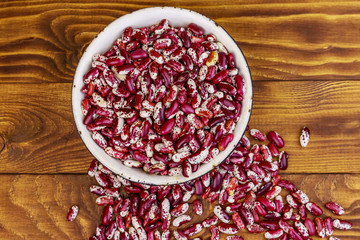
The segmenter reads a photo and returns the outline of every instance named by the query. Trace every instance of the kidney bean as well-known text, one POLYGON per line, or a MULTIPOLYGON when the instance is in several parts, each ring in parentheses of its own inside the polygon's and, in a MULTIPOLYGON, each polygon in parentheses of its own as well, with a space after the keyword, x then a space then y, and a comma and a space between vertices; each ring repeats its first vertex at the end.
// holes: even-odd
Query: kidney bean
POLYGON ((279 186, 286 189, 287 190, 291 192, 295 189, 295 185, 291 182, 287 180, 281 180, 278 182, 278 186, 279 186))
POLYGON ((247 192, 253 189, 255 186, 253 182, 249 181, 249 182, 244 183, 246 184, 240 184, 237 186, 236 191, 240 191, 238 192, 242 191, 247 192))
POLYGON ((288 233, 291 239, 296 240, 302 240, 303 238, 301 236, 295 229, 291 228, 288 233))
POLYGON ((102 218, 102 223, 103 225, 107 225, 109 224, 113 214, 113 207, 112 205, 109 205, 105 206, 105 207, 103 211, 102 217, 101 220, 102 218))
POLYGON ((186 223, 187 223, 191 221, 191 217, 188 215, 182 215, 177 217, 173 220, 172 225, 175 227, 179 227, 186 223))
POLYGON ((173 231, 173 236, 176 238, 174 239, 181 240, 186 240, 188 239, 186 235, 180 230, 177 229, 173 231))
POLYGON ((324 238, 325 236, 325 229, 323 219, 319 217, 315 217, 314 222, 315 222, 316 230, 317 235, 321 238, 324 238))
POLYGON ((75 205, 71 206, 68 212, 67 219, 69 221, 74 221, 77 216, 79 211, 79 207, 75 205))
POLYGON ((305 204, 309 202, 309 197, 302 191, 298 189, 299 190, 294 191, 296 192, 291 192, 291 195, 299 202, 303 204, 305 204))
POLYGON ((130 211, 132 215, 136 216, 138 212, 140 200, 138 195, 132 195, 130 200, 131 204, 130 207, 130 211))
POLYGON ((236 234, 238 231, 238 229, 236 225, 235 224, 231 224, 223 223, 223 222, 219 224, 218 228, 220 232, 231 235, 236 234))
POLYGON ((264 142, 265 140, 266 142, 266 135, 257 129, 251 129, 250 131, 250 135, 254 138, 264 142))
POLYGON ((188 24, 187 28, 194 34, 200 36, 204 34, 204 29, 201 28, 201 27, 194 23, 189 23, 191 24, 188 24))
POLYGON ((275 131, 269 131, 267 135, 268 140, 274 143, 278 148, 280 148, 284 147, 285 144, 283 138, 275 131))
POLYGON ((220 151, 224 151, 230 142, 233 140, 234 136, 232 133, 229 133, 225 135, 220 141, 218 145, 218 147, 220 151))
POLYGON ((89 125, 90 123, 94 121, 96 115, 95 114, 96 108, 92 107, 94 108, 90 108, 87 113, 83 121, 83 122, 85 125, 89 125))
POLYGON ((288 156, 287 152, 283 151, 281 153, 280 151, 279 160, 279 168, 282 170, 286 170, 288 166, 288 156))
POLYGON ((305 205, 300 205, 298 210, 299 212, 300 218, 303 220, 305 220, 307 216, 307 213, 305 205))
POLYGON ((309 235, 310 236, 311 236, 315 235, 316 231, 315 226, 313 221, 308 218, 306 218, 304 222, 304 224, 306 227, 308 231, 309 235))
POLYGON ((319 216, 323 214, 323 211, 319 206, 312 202, 309 202, 305 204, 306 207, 309 212, 317 216, 319 216))
POLYGON ((302 147, 306 147, 308 145, 310 136, 310 130, 306 127, 305 126, 302 130, 300 137, 300 143, 302 147))
POLYGON ((196 223, 198 224, 195 224, 183 230, 184 234, 188 236, 192 236, 200 232, 203 228, 202 224, 196 223))
POLYGON ((227 58, 228 56, 228 63, 230 68, 235 68, 236 66, 235 58, 233 54, 232 53, 228 53, 227 58))
POLYGON ((100 196, 104 196, 105 195, 104 188, 101 187, 96 185, 92 185, 91 187, 90 185, 90 192, 100 196))
POLYGON ((252 208, 254 203, 256 199, 256 196, 254 192, 253 191, 249 191, 246 195, 242 206, 247 209, 251 209, 252 208))
POLYGON ((242 218, 245 222, 246 224, 250 225, 254 224, 254 220, 253 216, 249 210, 243 207, 240 207, 239 209, 239 213, 242 218))
POLYGON ((114 204, 114 199, 112 197, 106 196, 101 196, 96 199, 96 204, 99 205, 110 205, 114 204))
POLYGON ((210 231, 211 233, 210 240, 219 240, 220 236, 219 235, 219 231, 218 227, 212 225, 211 227, 210 225, 210 231))
POLYGON ((189 208, 189 204, 187 203, 183 203, 179 205, 171 210, 171 215, 174 217, 178 217, 186 213, 189 208))
POLYGON ((232 219, 235 224, 236 225, 238 229, 243 230, 245 229, 245 224, 240 215, 238 212, 234 212, 232 215, 232 219))
POLYGON ((352 229, 352 224, 351 222, 339 219, 335 219, 334 221, 333 219, 333 227, 337 229, 344 230, 348 230, 352 229))
POLYGON ((274 157, 278 157, 280 153, 278 149, 274 143, 270 143, 269 142, 268 147, 270 151, 272 156, 274 157))
POLYGON ((333 233, 333 221, 331 217, 327 217, 324 219, 324 223, 325 231, 326 236, 331 236, 333 233))
POLYGON ((198 195, 202 195, 204 192, 204 187, 200 179, 196 179, 198 180, 195 180, 194 184, 195 190, 195 194, 198 195))
POLYGON ((280 229, 279 223, 275 221, 269 220, 263 220, 259 222, 259 225, 263 227, 264 228, 271 230, 275 230, 280 229))
POLYGON ((305 225, 301 222, 299 221, 295 221, 294 224, 295 229, 298 231, 303 238, 303 239, 307 239, 309 238, 309 234, 307 229, 305 225))
POLYGON ((105 232, 104 235, 107 239, 112 239, 114 237, 115 231, 117 227, 116 221, 112 220, 109 224, 108 227, 107 227, 105 232))
POLYGON ((236 105, 234 101, 226 99, 227 98, 221 98, 220 97, 219 102, 222 108, 232 111, 235 110, 236 105))
POLYGON ((287 195, 286 198, 287 201, 292 208, 299 208, 300 204, 291 196, 293 195, 287 195))
POLYGON ((195 112, 195 110, 190 104, 184 103, 183 104, 182 103, 180 107, 181 111, 182 111, 186 114, 196 113, 195 112))
POLYGON ((251 225, 247 225, 247 227, 246 227, 249 232, 252 233, 260 233, 264 231, 264 228, 263 228, 259 225, 255 223, 251 225))
POLYGON ((272 239, 281 237, 283 234, 284 233, 283 230, 279 229, 275 230, 271 230, 265 233, 265 235, 264 235, 266 239, 272 239))
POLYGON ((279 227, 286 233, 287 233, 292 229, 294 228, 287 222, 282 219, 281 219, 277 222, 279 223, 279 227))
POLYGON ((138 48, 140 49, 137 49, 133 51, 129 54, 130 58, 135 61, 136 60, 140 60, 144 59, 148 56, 147 52, 142 49, 138 48))
POLYGON ((269 183, 266 183, 260 187, 258 191, 257 190, 256 195, 262 195, 267 194, 269 190, 270 190, 273 185, 273 183, 271 182, 267 182, 269 183))
POLYGON ((146 232, 153 231, 161 227, 163 223, 160 221, 155 221, 155 222, 149 225, 144 227, 144 228, 146 232))
POLYGON ((229 215, 224 211, 220 205, 218 205, 214 207, 214 213, 218 218, 221 221, 225 223, 229 223, 231 219, 229 215))
POLYGON ((335 202, 329 202, 326 204, 326 208, 330 209, 331 211, 337 215, 339 215, 339 216, 344 214, 344 208, 337 203, 335 202))

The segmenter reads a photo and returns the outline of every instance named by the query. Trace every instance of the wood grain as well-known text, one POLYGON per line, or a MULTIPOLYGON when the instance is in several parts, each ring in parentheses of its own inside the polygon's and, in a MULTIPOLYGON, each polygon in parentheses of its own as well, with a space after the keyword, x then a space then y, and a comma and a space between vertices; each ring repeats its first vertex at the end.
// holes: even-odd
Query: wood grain
MULTIPOLYGON (((266 132, 272 130, 278 130, 286 141, 286 150, 290 155, 290 166, 288 171, 292 173, 360 173, 359 157, 360 145, 360 111, 359 107, 360 97, 360 83, 356 81, 344 81, 340 82, 326 81, 317 82, 303 81, 288 81, 284 82, 268 81, 256 81, 254 85, 254 102, 250 126, 266 132), (311 133, 310 145, 304 149, 299 146, 299 136, 301 129, 304 125, 309 126, 311 133)), ((3 140, 3 149, 0 153, 0 173, 84 173, 92 158, 77 134, 71 111, 71 84, 26 84, 21 87, 17 84, 2 84, 0 91, 0 135, 3 140)))
MULTIPOLYGON (((88 191, 90 185, 96 183, 86 175, 59 175, 55 176, 49 175, 0 175, 1 184, 0 189, 1 200, 0 205, 0 239, 7 239, 80 239, 87 239, 90 235, 95 233, 95 228, 100 222, 102 207, 96 206, 94 201, 97 198, 88 191), (75 222, 67 222, 66 217, 68 209, 73 204, 79 205, 80 211, 75 222)), ((291 180, 309 196, 311 200, 323 206, 327 201, 337 201, 344 207, 346 214, 341 218, 349 220, 353 223, 354 227, 352 231, 335 231, 334 235, 346 240, 354 239, 360 237, 360 202, 358 197, 360 193, 360 174, 337 174, 291 175, 285 174, 285 178, 291 180)), ((213 215, 212 210, 216 203, 210 204, 204 202, 204 209, 208 209, 202 217, 194 216, 192 222, 199 222, 208 217, 213 215)), ((264 239, 262 234, 248 234, 241 232, 238 234, 248 239, 264 239)), ((206 240, 209 236, 209 230, 204 230, 198 234, 206 240)), ((324 214, 336 217, 326 209, 324 214)), ((225 239, 224 234, 221 239, 225 239)))
POLYGON ((0 108, 2 113, 0 117, 1 126, 0 134, 5 146, 0 154, 3 164, 3 173, 37 172, 46 173, 55 173, 68 172, 75 168, 82 169, 80 172, 84 172, 84 167, 90 159, 90 155, 84 146, 77 133, 73 120, 71 105, 71 85, 67 84, 57 84, 39 85, 27 84, 22 86, 18 84, 2 84, 0 100, 0 108), (35 171, 28 171, 33 168, 35 171), (43 164, 46 162, 50 164, 43 164))
POLYGON ((360 65, 358 59, 360 52, 358 23, 360 19, 360 3, 355 1, 343 2, 319 2, 303 1, 295 3, 280 4, 279 1, 270 1, 264 4, 259 1, 228 1, 220 3, 216 0, 206 1, 206 6, 188 0, 183 2, 154 1, 150 2, 142 1, 127 1, 108 3, 96 2, 84 4, 80 2, 46 1, 8 2, 0 3, 0 83, 22 83, 71 82, 77 64, 82 52, 91 41, 104 27, 117 18, 132 11, 146 7, 170 5, 187 8, 197 11, 215 20, 232 35, 244 52, 252 71, 254 80, 360 80, 360 65))
POLYGON ((1 202, 0 206, 1 212, 1 218, 0 239, 87 239, 94 231, 99 218, 101 214, 101 209, 96 207, 94 201, 93 196, 89 193, 90 179, 85 176, 43 176, 21 175, 12 176, 6 175, 1 175, 2 184, 0 188, 1 196, 1 202), (79 204, 81 208, 79 217, 76 222, 72 223, 66 221, 67 212, 72 204, 79 204))

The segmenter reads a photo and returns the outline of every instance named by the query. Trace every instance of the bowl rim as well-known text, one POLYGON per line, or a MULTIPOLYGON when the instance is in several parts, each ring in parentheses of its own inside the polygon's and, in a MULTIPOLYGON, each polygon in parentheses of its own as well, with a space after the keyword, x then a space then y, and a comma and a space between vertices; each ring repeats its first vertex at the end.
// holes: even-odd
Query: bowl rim
MULTIPOLYGON (((113 172, 130 181, 150 185, 170 185, 179 184, 192 181, 213 170, 230 156, 244 135, 251 117, 253 102, 253 89, 251 72, 247 61, 243 52, 233 37, 219 24, 213 20, 195 11, 183 8, 175 7, 150 7, 146 8, 143 8, 124 15, 116 19, 109 24, 100 32, 99 32, 83 52, 77 65, 72 84, 72 92, 71 96, 72 106, 72 113, 77 132, 85 146, 95 159, 96 159, 102 164, 113 172), (142 170, 141 169, 141 174, 145 174, 147 176, 155 176, 158 178, 165 178, 168 180, 160 184, 147 181, 144 179, 135 179, 118 172, 116 168, 112 167, 111 164, 104 159, 97 157, 96 151, 90 148, 87 143, 84 136, 79 129, 78 124, 84 125, 81 120, 79 124, 75 115, 75 104, 82 104, 78 102, 75 102, 74 97, 77 93, 76 92, 75 82, 79 77, 82 79, 83 75, 79 76, 79 66, 84 60, 84 56, 86 56, 93 46, 97 43, 96 39, 100 37, 109 29, 114 25, 132 15, 140 14, 147 11, 156 10, 175 10, 184 11, 208 21, 224 32, 229 39, 236 45, 236 49, 238 49, 240 54, 238 57, 243 59, 245 63, 245 67, 248 74, 248 81, 245 81, 249 96, 249 100, 246 122, 245 127, 241 134, 241 136, 229 153, 220 161, 216 161, 216 164, 213 163, 215 158, 205 165, 213 164, 214 165, 210 169, 200 174, 196 174, 198 171, 181 181, 175 179, 179 176, 165 176, 149 174, 142 170)), ((102 150, 104 154, 106 154, 103 148, 102 150)), ((90 141, 94 141, 92 137, 90 141)), ((119 162, 120 160, 113 158, 119 162)), ((107 155, 107 157, 113 157, 107 155)), ((123 167, 127 168, 129 167, 125 166, 123 167)), ((229 144, 227 148, 231 145, 229 144)))

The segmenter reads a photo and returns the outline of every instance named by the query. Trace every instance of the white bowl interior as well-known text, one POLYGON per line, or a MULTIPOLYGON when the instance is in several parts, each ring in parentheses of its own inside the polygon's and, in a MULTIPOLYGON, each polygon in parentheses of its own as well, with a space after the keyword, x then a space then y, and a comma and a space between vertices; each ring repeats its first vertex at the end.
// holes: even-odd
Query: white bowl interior
POLYGON ((93 40, 84 53, 77 67, 75 74, 72 92, 72 103, 74 119, 80 136, 87 147, 94 157, 111 170, 116 173, 129 180, 142 183, 158 185, 178 184, 184 182, 197 178, 211 170, 229 156, 240 140, 244 133, 250 117, 252 105, 252 85, 250 72, 244 56, 234 40, 229 35, 225 30, 210 19, 196 12, 185 9, 169 7, 156 7, 150 8, 142 9, 123 16, 119 18, 110 24, 93 40), (129 26, 133 28, 147 26, 158 23, 164 18, 168 19, 171 26, 186 26, 192 22, 197 24, 205 29, 205 33, 212 33, 216 36, 217 40, 223 43, 229 51, 234 54, 238 69, 245 81, 244 98, 242 105, 242 109, 240 118, 234 130, 234 138, 227 148, 214 158, 210 163, 201 165, 198 170, 188 178, 181 176, 161 176, 148 174, 141 169, 131 168, 124 166, 122 162, 107 155, 92 139, 91 134, 83 123, 83 115, 81 109, 81 102, 85 95, 80 91, 83 86, 83 76, 91 67, 92 56, 97 53, 104 53, 110 48, 115 40, 120 37, 124 29, 129 26))

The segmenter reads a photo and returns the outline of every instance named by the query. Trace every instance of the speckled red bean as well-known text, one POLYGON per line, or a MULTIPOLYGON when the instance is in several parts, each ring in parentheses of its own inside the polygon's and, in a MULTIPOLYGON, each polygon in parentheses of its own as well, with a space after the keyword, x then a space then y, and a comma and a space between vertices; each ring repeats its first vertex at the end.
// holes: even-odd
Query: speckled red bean
POLYGON ((74 221, 77 216, 79 211, 79 207, 75 205, 71 206, 68 212, 67 219, 69 221, 74 221))
POLYGON ((195 194, 200 196, 201 195, 204 193, 204 187, 200 179, 197 179, 194 184, 195 190, 195 194))
POLYGON ((254 220, 253 216, 249 210, 245 208, 241 207, 240 207, 238 212, 239 212, 240 215, 247 225, 251 225, 254 224, 254 220))
POLYGON ((348 221, 339 219, 335 219, 334 221, 333 219, 333 227, 337 229, 344 230, 348 230, 352 229, 352 223, 348 221))
POLYGON ((344 208, 337 203, 335 202, 329 202, 326 204, 326 208, 330 209, 331 211, 337 215, 339 215, 339 216, 344 214, 344 208))
POLYGON ((281 148, 285 146, 285 144, 283 138, 275 131, 269 131, 267 135, 268 140, 274 143, 278 148, 281 148))
POLYGON ((311 236, 315 235, 316 231, 315 225, 313 221, 308 218, 307 217, 304 221, 304 225, 305 225, 308 231, 309 235, 310 236, 311 236))
POLYGON ((309 203, 305 203, 307 204, 305 205, 308 211, 313 214, 317 216, 319 216, 323 214, 323 211, 319 206, 312 202, 307 202, 309 203))
POLYGON ((315 223, 316 231, 317 235, 321 238, 324 238, 325 236, 325 229, 323 219, 319 217, 315 217, 314 221, 315 223))
POLYGON ((211 232, 210 240, 219 240, 220 238, 219 234, 219 230, 217 226, 210 226, 210 234, 211 232))
POLYGON ((200 200, 197 199, 193 201, 193 206, 195 214, 199 215, 200 217, 203 213, 203 208, 202 204, 200 200))
POLYGON ((324 223, 325 231, 326 236, 331 236, 333 233, 333 221, 331 217, 327 217, 324 219, 324 223))
POLYGON ((288 155, 286 151, 282 151, 281 153, 280 151, 279 158, 279 168, 282 170, 286 170, 288 166, 288 155))
POLYGON ((198 25, 194 23, 189 23, 191 24, 188 24, 187 28, 194 34, 199 36, 204 34, 204 29, 199 26, 198 25))
POLYGON ((220 205, 216 205, 218 206, 215 206, 213 212, 214 210, 214 214, 218 217, 218 219, 221 221, 225 223, 229 223, 231 219, 229 215, 224 211, 220 205))
POLYGON ((295 185, 291 182, 287 180, 283 180, 285 179, 281 180, 278 182, 278 186, 279 186, 286 189, 287 190, 291 192, 295 189, 295 185))
POLYGON ((103 225, 107 225, 109 224, 113 214, 113 207, 112 205, 109 205, 105 206, 105 207, 103 211, 102 217, 101 220, 102 218, 102 223, 103 225))
POLYGON ((202 224, 198 223, 196 224, 195 224, 183 230, 184 234, 188 236, 192 236, 200 232, 203 228, 202 224))
POLYGON ((249 232, 252 233, 260 233, 264 231, 264 228, 259 225, 255 223, 251 225, 247 225, 247 227, 246 227, 249 232))
POLYGON ((300 233, 296 231, 296 230, 292 228, 293 229, 290 229, 288 233, 291 239, 296 240, 301 240, 303 239, 300 234, 300 233))
POLYGON ((224 233, 230 235, 236 234, 238 231, 239 230, 235 224, 231 224, 223 223, 223 222, 218 225, 219 232, 224 233))
POLYGON ((224 151, 230 142, 233 140, 234 136, 232 133, 229 133, 223 137, 220 141, 218 145, 218 147, 220 151, 224 151))
POLYGON ((265 233, 265 235, 264 235, 266 239, 273 239, 281 237, 283 234, 284 233, 283 230, 279 229, 275 230, 271 230, 265 233))
POLYGON ((208 228, 213 225, 216 225, 217 224, 219 219, 215 215, 213 216, 208 218, 204 220, 203 220, 202 224, 204 228, 208 228))
POLYGON ((238 229, 243 230, 245 229, 245 224, 240 215, 238 212, 234 212, 232 215, 232 219, 235 224, 236 225, 238 229))
POLYGON ((261 141, 266 141, 267 137, 266 139, 266 135, 257 129, 251 129, 250 132, 249 132, 252 137, 261 141))
POLYGON ((307 218, 307 213, 305 205, 300 205, 298 210, 299 212, 300 217, 303 221, 304 220, 307 218))
POLYGON ((302 147, 306 147, 308 145, 310 138, 309 140, 310 136, 310 131, 307 127, 303 127, 300 137, 300 143, 302 147))

